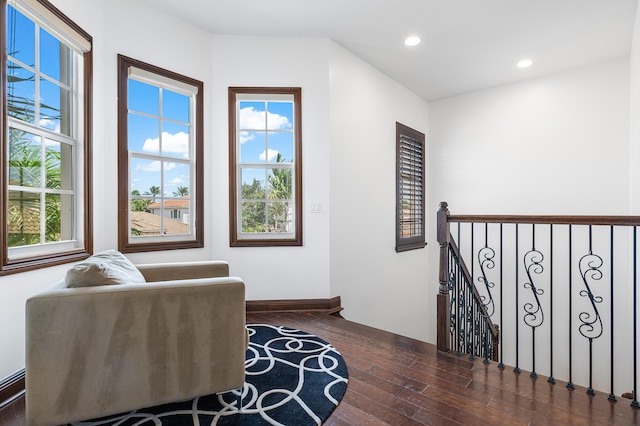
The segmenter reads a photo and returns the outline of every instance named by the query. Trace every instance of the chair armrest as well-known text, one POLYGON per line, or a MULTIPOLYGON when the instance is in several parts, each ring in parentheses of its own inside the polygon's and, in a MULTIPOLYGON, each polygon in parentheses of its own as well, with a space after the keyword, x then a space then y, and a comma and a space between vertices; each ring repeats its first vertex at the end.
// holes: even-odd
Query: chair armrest
POLYGON ((145 264, 135 265, 137 269, 141 272, 147 282, 155 282, 175 280, 221 277, 229 277, 229 266, 227 262, 223 261, 200 261, 198 262, 186 262, 145 264))

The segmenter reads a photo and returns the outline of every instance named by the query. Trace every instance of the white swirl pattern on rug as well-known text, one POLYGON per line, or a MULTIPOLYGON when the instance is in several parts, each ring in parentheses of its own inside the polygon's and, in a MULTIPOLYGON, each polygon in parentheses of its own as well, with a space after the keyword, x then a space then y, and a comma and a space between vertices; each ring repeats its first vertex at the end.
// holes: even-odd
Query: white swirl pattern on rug
POLYGON ((338 351, 331 345, 318 337, 300 330, 264 324, 247 325, 250 338, 245 364, 246 377, 242 393, 242 407, 238 412, 237 405, 240 390, 199 397, 192 400, 145 409, 97 420, 73 423, 78 426, 89 426, 108 425, 116 426, 169 425, 173 424, 214 425, 232 424, 249 425, 320 425, 338 404, 347 388, 348 375, 345 363, 338 351))

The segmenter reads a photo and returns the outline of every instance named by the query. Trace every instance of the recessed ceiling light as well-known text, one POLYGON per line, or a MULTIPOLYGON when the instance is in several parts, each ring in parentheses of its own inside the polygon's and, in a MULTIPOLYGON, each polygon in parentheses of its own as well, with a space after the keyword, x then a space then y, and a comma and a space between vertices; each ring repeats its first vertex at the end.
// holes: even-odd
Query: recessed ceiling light
POLYGON ((519 61, 516 66, 519 68, 526 68, 531 66, 532 64, 533 66, 533 60, 529 59, 523 59, 519 61))
POLYGON ((410 36, 405 39, 404 44, 407 46, 414 46, 418 45, 421 41, 421 39, 417 36, 410 36))

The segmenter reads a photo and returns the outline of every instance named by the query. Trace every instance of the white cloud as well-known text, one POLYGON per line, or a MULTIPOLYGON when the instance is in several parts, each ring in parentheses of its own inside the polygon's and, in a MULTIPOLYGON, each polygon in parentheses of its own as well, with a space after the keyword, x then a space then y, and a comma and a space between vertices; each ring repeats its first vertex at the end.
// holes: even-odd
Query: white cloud
POLYGON ((249 132, 243 131, 241 132, 240 133, 240 143, 243 144, 248 141, 254 140, 255 139, 255 135, 249 132))
MULTIPOLYGON (((161 169, 161 161, 154 161, 144 164, 138 164, 136 168, 138 170, 150 172, 159 172, 161 169)), ((164 166, 164 171, 168 171, 173 169, 176 167, 176 163, 171 163, 167 162, 164 166)))
POLYGON ((187 176, 183 175, 176 177, 175 178, 170 180, 168 183, 169 186, 175 186, 182 185, 187 182, 187 176))
POLYGON ((275 158, 276 158, 279 152, 276 150, 269 149, 266 151, 262 152, 259 156, 260 160, 263 160, 268 159, 266 160, 271 161, 275 158))
MULTIPOLYGON (((162 134, 162 143, 163 153, 184 154, 182 155, 187 159, 189 151, 189 137, 188 133, 180 132, 173 134, 164 131, 162 134)), ((143 147, 143 151, 150 152, 159 152, 159 138, 150 138, 145 140, 143 147)))
POLYGON ((42 127, 53 131, 57 133, 60 133, 61 129, 59 120, 53 120, 46 118, 41 118, 39 122, 40 127, 42 127))
MULTIPOLYGON (((240 110, 240 128, 245 129, 265 129, 265 111, 257 111, 252 107, 245 107, 240 110)), ((281 115, 269 112, 267 115, 268 130, 290 129, 292 125, 286 116, 281 115)))

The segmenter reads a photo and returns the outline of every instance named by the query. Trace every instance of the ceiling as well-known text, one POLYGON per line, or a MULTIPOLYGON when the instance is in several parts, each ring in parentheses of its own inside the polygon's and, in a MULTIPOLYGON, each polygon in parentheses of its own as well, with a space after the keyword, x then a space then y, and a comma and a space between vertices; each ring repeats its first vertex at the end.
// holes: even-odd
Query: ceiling
POLYGON ((214 34, 330 38, 422 97, 429 101, 517 81, 629 55, 631 45, 637 0, 321 0, 148 0, 151 4, 166 10, 214 34), (402 43, 411 34, 418 34, 423 42, 413 48, 402 43), (534 59, 534 65, 525 69, 516 68, 515 64, 524 57, 534 59))

